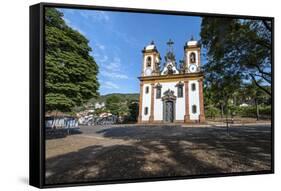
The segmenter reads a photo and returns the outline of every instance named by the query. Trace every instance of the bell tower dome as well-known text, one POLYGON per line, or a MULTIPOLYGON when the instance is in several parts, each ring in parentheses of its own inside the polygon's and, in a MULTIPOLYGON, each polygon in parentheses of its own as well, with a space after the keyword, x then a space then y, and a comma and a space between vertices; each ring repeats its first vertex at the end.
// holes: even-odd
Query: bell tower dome
POLYGON ((154 41, 153 40, 150 44, 143 48, 145 49, 142 50, 143 56, 143 61, 142 72, 142 76, 147 76, 158 75, 160 72, 160 59, 161 61, 160 55, 157 49, 155 43, 154 45, 154 41))
POLYGON ((192 36, 191 39, 187 42, 186 43, 184 47, 184 53, 185 57, 184 61, 185 67, 185 72, 188 73, 192 73, 199 72, 200 70, 200 64, 201 66, 200 59, 200 54, 201 52, 200 45, 192 36))

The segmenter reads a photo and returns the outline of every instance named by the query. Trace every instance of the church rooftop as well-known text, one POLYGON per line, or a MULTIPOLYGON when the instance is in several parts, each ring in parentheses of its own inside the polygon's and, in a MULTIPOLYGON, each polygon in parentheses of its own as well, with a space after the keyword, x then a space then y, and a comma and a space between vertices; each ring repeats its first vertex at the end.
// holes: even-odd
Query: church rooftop
POLYGON ((146 45, 145 50, 152 50, 156 48, 157 47, 153 44, 151 44, 147 46, 146 45))
POLYGON ((195 46, 199 43, 195 40, 192 40, 187 42, 187 46, 195 46))

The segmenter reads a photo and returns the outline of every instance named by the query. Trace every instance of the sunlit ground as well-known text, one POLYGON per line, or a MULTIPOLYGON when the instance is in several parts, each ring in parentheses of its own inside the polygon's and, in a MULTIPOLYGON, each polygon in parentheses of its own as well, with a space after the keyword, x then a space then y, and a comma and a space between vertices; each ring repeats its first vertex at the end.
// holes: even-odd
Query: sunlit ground
POLYGON ((195 128, 176 126, 156 126, 152 127, 138 126, 132 126, 126 127, 120 126, 108 127, 80 127, 83 133, 78 135, 72 135, 65 138, 48 140, 46 142, 46 184, 77 182, 105 180, 132 179, 148 177, 159 177, 180 176, 204 174, 269 170, 271 169, 271 125, 253 125, 255 126, 231 127, 228 134, 225 127, 207 127, 195 128))

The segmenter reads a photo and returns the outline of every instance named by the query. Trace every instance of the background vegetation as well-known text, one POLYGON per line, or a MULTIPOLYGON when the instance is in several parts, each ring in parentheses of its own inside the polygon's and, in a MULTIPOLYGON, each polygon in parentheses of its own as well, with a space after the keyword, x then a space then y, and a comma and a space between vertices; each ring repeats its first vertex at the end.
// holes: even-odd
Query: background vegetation
POLYGON ((220 116, 233 116, 235 115, 251 117, 255 116, 258 120, 262 116, 270 116, 271 98, 271 66, 272 62, 271 53, 271 35, 272 29, 271 22, 266 20, 261 21, 259 20, 234 19, 228 18, 210 18, 206 17, 202 19, 201 28, 201 42, 206 51, 207 62, 203 67, 205 74, 205 89, 204 93, 206 113, 208 117, 220 116))

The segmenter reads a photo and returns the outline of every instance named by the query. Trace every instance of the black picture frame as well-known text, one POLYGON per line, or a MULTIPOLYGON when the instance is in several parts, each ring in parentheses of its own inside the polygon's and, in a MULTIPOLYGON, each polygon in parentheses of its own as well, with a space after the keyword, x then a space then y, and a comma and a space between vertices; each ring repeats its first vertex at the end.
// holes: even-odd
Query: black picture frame
POLYGON ((40 3, 35 5, 30 6, 30 56, 30 82, 29 80, 30 88, 30 96, 29 100, 30 106, 30 133, 29 146, 30 150, 29 157, 29 184, 36 187, 41 188, 93 185, 123 183, 171 180, 216 177, 239 176, 246 175, 269 174, 274 173, 274 17, 267 17, 244 15, 218 14, 176 11, 145 9, 118 7, 111 7, 88 5, 65 4, 51 3, 40 3), (108 181, 63 183, 54 185, 49 185, 45 184, 45 133, 44 129, 45 123, 44 119, 45 115, 44 86, 44 78, 45 80, 44 71, 45 71, 44 64, 45 55, 44 50, 45 43, 44 24, 44 9, 47 7, 81 9, 111 11, 124 12, 147 13, 171 15, 196 16, 221 17, 226 18, 256 19, 263 20, 270 20, 272 23, 272 55, 271 53, 272 61, 271 69, 272 73, 272 84, 271 89, 272 94, 271 105, 272 105, 271 110, 272 115, 271 122, 272 127, 271 132, 271 170, 255 171, 247 172, 231 173, 200 175, 193 175, 182 177, 172 177, 150 178, 108 181))

